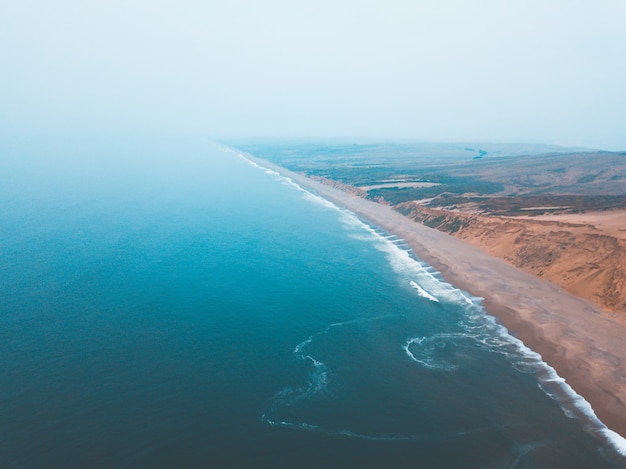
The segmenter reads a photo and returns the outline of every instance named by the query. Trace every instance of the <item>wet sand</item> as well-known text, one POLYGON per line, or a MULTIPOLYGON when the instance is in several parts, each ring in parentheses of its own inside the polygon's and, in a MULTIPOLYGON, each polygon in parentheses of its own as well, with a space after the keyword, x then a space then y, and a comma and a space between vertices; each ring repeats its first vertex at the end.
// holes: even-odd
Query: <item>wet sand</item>
POLYGON ((626 437, 626 324, 612 317, 590 302, 572 295, 553 284, 546 282, 447 234, 414 222, 387 206, 375 203, 322 184, 261 159, 248 157, 261 165, 275 170, 330 201, 355 213, 362 218, 404 239, 419 257, 439 271, 447 281, 475 296, 483 297, 486 310, 500 321, 510 332, 543 357, 572 388, 590 403, 598 417, 613 431, 626 437))

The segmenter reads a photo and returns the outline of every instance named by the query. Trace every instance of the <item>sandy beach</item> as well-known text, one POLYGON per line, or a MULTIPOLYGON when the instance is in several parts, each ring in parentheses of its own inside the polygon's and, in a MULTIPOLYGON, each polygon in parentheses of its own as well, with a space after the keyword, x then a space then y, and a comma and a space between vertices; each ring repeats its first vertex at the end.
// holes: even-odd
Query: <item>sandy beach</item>
POLYGON ((419 257, 439 271, 448 282, 478 297, 483 297, 486 310, 500 321, 510 332, 543 357, 573 389, 590 403, 598 417, 613 431, 626 437, 626 363, 623 358, 626 350, 626 325, 588 301, 574 296, 553 284, 521 271, 509 264, 447 234, 414 222, 387 206, 366 200, 322 184, 261 159, 246 156, 261 165, 279 172, 336 204, 353 212, 362 218, 404 239, 419 257))

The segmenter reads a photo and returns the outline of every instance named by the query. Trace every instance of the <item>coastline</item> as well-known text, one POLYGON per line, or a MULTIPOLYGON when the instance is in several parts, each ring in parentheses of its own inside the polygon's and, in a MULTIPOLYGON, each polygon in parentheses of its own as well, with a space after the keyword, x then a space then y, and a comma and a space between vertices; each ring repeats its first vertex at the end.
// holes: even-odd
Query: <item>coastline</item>
POLYGON ((495 215, 487 213, 426 207, 417 202, 406 202, 395 208, 409 218, 453 236, 513 265, 523 271, 557 285, 577 297, 586 299, 606 311, 615 319, 626 323, 626 230, 626 209, 609 211, 569 214, 526 216, 495 215))
POLYGON ((447 234, 414 222, 391 208, 325 185, 262 159, 246 154, 248 159, 266 168, 276 171, 339 206, 348 209, 364 219, 404 239, 418 257, 438 270, 448 282, 476 296, 484 298, 483 304, 487 312, 498 319, 512 334, 537 353, 581 396, 591 405, 596 415, 610 430, 622 436, 626 435, 626 363, 622 360, 626 338, 626 324, 614 319, 590 302, 572 295, 552 284, 544 281, 447 234))

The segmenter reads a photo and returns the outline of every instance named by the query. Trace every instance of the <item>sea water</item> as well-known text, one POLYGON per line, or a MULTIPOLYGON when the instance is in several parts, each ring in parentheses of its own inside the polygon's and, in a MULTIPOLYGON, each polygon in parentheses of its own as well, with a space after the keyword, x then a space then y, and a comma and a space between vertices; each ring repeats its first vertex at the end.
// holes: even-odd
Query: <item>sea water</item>
POLYGON ((416 258, 404 242, 232 150, 198 139, 89 139, 1 142, 0 179, 0 357, 0 467, 381 467, 520 468, 625 467, 618 437, 612 436, 553 371, 484 312, 481 301, 447 283, 436 271, 416 258))

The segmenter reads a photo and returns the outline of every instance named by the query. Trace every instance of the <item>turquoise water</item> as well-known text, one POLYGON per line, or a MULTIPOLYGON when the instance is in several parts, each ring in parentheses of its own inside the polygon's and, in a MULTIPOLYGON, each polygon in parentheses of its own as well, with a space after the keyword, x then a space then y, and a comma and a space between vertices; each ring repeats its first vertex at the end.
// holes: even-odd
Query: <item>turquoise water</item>
POLYGON ((414 258, 402 241, 366 224, 281 177, 202 140, 99 140, 1 143, 0 182, 0 288, 1 372, 0 467, 516 467, 521 468, 624 467, 624 460, 585 416, 541 362, 485 314, 479 301, 447 284, 437 273, 414 258))

